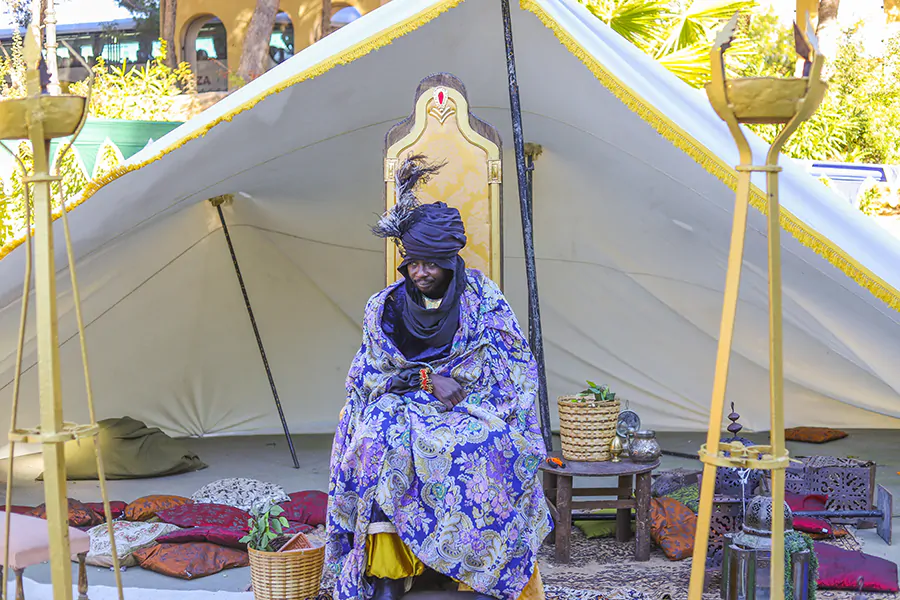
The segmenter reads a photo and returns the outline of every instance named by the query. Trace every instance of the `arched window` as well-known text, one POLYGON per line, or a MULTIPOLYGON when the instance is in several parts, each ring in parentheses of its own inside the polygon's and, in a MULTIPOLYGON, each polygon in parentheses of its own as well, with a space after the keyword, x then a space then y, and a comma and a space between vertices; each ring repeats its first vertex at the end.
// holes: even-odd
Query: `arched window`
POLYGON ((337 8, 333 14, 331 20, 332 28, 337 29, 352 22, 361 17, 361 15, 358 9, 352 6, 345 6, 341 7, 335 7, 337 8))
POLYGON ((190 64, 197 81, 198 92, 223 91, 228 90, 228 60, 227 51, 228 47, 226 30, 220 19, 212 15, 205 15, 195 19, 186 29, 182 55, 184 60, 190 64))
POLYGON ((275 22, 270 40, 269 50, 270 60, 270 68, 278 65, 290 58, 295 52, 295 45, 293 25, 289 15, 285 12, 279 12, 276 16, 275 22))

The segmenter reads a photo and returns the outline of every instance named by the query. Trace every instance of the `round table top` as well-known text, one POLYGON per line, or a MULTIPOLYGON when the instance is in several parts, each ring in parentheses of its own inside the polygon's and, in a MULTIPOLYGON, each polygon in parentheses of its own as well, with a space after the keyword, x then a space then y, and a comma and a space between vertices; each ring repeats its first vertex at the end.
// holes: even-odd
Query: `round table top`
POLYGON ((550 452, 549 457, 560 459, 566 465, 562 468, 544 461, 541 466, 541 470, 558 475, 583 476, 594 476, 598 477, 609 476, 621 476, 641 474, 653 471, 661 464, 659 460, 649 463, 634 463, 630 458, 622 457, 620 462, 614 463, 610 461, 596 462, 571 461, 563 458, 560 451, 550 452))

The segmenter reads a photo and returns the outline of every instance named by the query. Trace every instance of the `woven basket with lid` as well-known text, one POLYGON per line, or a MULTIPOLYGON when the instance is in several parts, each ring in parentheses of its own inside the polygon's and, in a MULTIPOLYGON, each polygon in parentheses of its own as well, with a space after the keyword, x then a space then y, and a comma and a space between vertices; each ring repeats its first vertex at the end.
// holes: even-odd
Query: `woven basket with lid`
POLYGON ((560 433, 563 458, 567 460, 598 462, 610 460, 609 446, 616 431, 620 408, 619 400, 599 401, 592 398, 579 395, 558 397, 558 406, 560 422, 560 433))
POLYGON ((305 600, 315 598, 319 595, 321 581, 325 558, 325 546, 313 546, 303 534, 297 534, 277 552, 263 552, 248 548, 252 586, 255 600, 305 600))

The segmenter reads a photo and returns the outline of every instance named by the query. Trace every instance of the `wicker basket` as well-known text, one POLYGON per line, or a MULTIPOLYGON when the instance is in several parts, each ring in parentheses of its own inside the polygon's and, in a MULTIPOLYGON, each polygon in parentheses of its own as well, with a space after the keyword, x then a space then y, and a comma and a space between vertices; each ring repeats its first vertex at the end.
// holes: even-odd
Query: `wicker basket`
POLYGON ((325 556, 325 546, 313 547, 305 536, 299 534, 293 538, 278 552, 263 552, 248 548, 251 573, 251 581, 255 600, 305 600, 314 598, 319 595, 325 556))
POLYGON ((560 396, 558 402, 561 443, 563 458, 567 460, 600 462, 610 460, 609 447, 616 430, 619 415, 620 405, 618 400, 606 401, 597 401, 579 396, 560 396))

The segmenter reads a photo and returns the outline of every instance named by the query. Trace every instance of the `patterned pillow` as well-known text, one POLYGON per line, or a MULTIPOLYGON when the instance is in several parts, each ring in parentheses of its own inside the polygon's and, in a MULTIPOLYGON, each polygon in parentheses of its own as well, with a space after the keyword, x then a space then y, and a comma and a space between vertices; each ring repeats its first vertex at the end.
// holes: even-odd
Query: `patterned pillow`
POLYGON ((328 497, 326 493, 318 491, 304 491, 290 494, 290 501, 278 504, 285 512, 281 515, 293 523, 301 523, 310 525, 314 527, 325 524, 327 511, 328 497))
POLYGON ((230 478, 216 481, 206 485, 192 495, 191 499, 196 503, 220 504, 234 507, 249 512, 256 510, 265 510, 271 506, 290 501, 290 498, 281 487, 274 484, 246 478, 230 478))
POLYGON ((249 524, 250 514, 244 511, 231 506, 207 503, 203 504, 187 504, 159 512, 157 515, 161 521, 183 527, 194 527, 209 526, 242 531, 249 531, 249 524))
POLYGON ((246 544, 243 544, 239 541, 246 535, 245 531, 212 526, 200 526, 183 529, 179 529, 158 538, 157 542, 161 544, 173 544, 195 542, 207 542, 223 546, 242 549, 246 549, 246 544))
MULTIPOLYGON (((13 514, 21 514, 25 515, 34 516, 32 514, 36 508, 30 506, 10 505, 10 512, 13 514)), ((0 505, 0 513, 5 512, 5 506, 0 505)))
MULTIPOLYGON (((178 526, 162 523, 153 523, 118 521, 113 523, 116 552, 120 561, 120 566, 134 566, 138 564, 131 554, 135 551, 153 544, 158 537, 178 530, 178 526)), ((90 550, 86 559, 87 564, 100 567, 113 567, 111 547, 106 523, 93 528, 88 531, 90 538, 90 550)))
POLYGON ((819 427, 797 427, 785 429, 785 440, 791 441, 821 444, 847 437, 850 435, 843 431, 829 428, 819 427))
POLYGON ((136 552, 135 557, 142 568, 173 577, 184 579, 194 579, 212 575, 226 569, 249 566, 248 554, 243 551, 204 542, 181 544, 161 544, 136 552))
POLYGON ((691 510, 679 502, 670 498, 652 498, 651 503, 651 509, 650 513, 651 521, 651 538, 663 551, 670 560, 681 560, 692 556, 697 522, 697 517, 691 510))
POLYGON ((699 497, 700 493, 699 484, 695 483, 669 493, 664 496, 682 503, 696 513, 699 509, 699 497))
POLYGON ((185 504, 189 504, 193 501, 185 497, 170 495, 151 495, 137 499, 126 506, 124 513, 125 519, 129 521, 146 521, 156 516, 161 511, 177 507, 185 504))
MULTIPOLYGON (((68 522, 69 526, 79 528, 87 528, 95 526, 103 522, 103 518, 85 504, 69 497, 68 502, 68 522)), ((47 518, 45 505, 41 504, 29 513, 32 516, 43 519, 47 518)))

